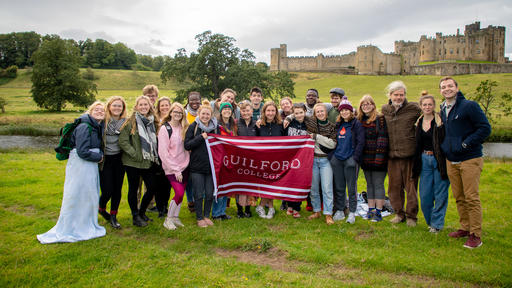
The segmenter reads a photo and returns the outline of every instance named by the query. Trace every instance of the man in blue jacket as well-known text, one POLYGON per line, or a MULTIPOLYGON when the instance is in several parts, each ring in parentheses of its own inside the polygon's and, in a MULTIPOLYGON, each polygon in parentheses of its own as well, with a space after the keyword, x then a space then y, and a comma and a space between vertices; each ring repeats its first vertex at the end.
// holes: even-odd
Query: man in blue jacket
POLYGON ((483 166, 482 142, 490 135, 491 127, 486 117, 478 103, 466 99, 459 90, 457 82, 452 77, 445 77, 440 80, 440 93, 446 99, 441 105, 441 117, 445 127, 446 135, 441 147, 446 156, 447 162, 447 171, 459 214, 461 229, 450 233, 449 237, 456 238, 469 237, 463 247, 470 248, 476 248, 482 245, 481 236, 482 214, 481 203, 479 197, 479 186, 480 176, 483 166))

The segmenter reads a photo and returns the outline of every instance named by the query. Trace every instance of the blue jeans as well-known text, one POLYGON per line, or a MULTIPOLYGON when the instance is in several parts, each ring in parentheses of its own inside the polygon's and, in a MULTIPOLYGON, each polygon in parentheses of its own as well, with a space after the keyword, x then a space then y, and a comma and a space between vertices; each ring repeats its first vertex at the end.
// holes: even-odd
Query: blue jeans
POLYGON ((224 196, 225 197, 221 197, 217 198, 217 201, 214 200, 213 204, 212 213, 212 217, 218 217, 226 214, 226 210, 227 202, 228 197, 224 196))
POLYGON ((444 225, 444 220, 448 203, 448 188, 450 184, 449 180, 443 180, 438 169, 438 163, 433 155, 422 154, 422 168, 420 176, 419 191, 421 204, 421 208, 427 224, 431 227, 439 229, 442 229, 444 225))
POLYGON ((331 160, 331 165, 333 170, 334 176, 334 209, 337 211, 343 211, 346 206, 346 199, 348 193, 349 203, 349 212, 356 212, 357 208, 357 194, 356 190, 357 182, 357 176, 358 166, 356 161, 351 157, 344 160, 340 160, 333 156, 331 160))
POLYGON ((194 201, 193 189, 191 185, 193 183, 188 182, 185 189, 186 193, 187 202, 189 203, 193 203, 194 201))
POLYGON ((327 157, 314 157, 313 168, 312 180, 311 193, 311 200, 314 212, 319 212, 322 210, 319 189, 321 183, 322 187, 323 213, 325 215, 332 215, 333 205, 333 174, 332 170, 331 165, 327 157))

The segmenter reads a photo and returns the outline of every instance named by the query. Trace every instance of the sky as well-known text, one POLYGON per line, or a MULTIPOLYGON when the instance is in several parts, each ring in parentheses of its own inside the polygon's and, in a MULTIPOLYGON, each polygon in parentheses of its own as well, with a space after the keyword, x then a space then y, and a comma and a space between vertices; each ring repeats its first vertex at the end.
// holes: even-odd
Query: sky
POLYGON ((270 0, 247 1, 217 0, 213 1, 135 0, 108 0, 67 1, 47 0, 42 1, 28 0, 0 0, 0 33, 34 31, 40 34, 57 34, 64 38, 80 40, 101 38, 113 43, 122 42, 139 54, 174 56, 178 48, 185 48, 188 53, 197 50, 197 42, 193 37, 207 30, 233 37, 236 41, 235 45, 242 49, 248 49, 254 53, 257 61, 270 63, 270 49, 285 43, 288 48, 288 56, 315 56, 319 53, 326 55, 345 54, 356 50, 359 45, 377 45, 385 53, 394 52, 394 40, 419 41, 421 34, 433 38, 438 31, 446 35, 456 34, 458 28, 462 34, 466 25, 480 20, 482 29, 490 25, 506 27, 505 56, 512 58, 512 1, 472 0, 459 1, 343 0, 308 0, 292 1, 270 0))

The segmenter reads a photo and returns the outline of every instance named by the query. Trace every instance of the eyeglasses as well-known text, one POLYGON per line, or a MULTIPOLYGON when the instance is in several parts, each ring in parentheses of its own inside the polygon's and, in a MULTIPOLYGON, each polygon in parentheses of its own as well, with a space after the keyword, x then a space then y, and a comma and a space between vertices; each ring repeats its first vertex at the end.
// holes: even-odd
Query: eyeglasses
POLYGON ((177 111, 173 111, 170 113, 178 115, 183 115, 183 112, 177 111))
POLYGON ((365 103, 360 105, 363 107, 366 107, 373 106, 373 104, 369 103, 365 103))

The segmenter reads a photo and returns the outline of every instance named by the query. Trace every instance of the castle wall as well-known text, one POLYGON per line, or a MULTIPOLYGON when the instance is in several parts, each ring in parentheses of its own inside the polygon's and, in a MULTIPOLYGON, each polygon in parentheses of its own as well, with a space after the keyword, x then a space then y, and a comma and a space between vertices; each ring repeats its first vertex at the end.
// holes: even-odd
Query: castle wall
POLYGON ((435 64, 418 66, 412 67, 411 74, 416 75, 433 75, 446 76, 466 74, 480 74, 503 73, 512 73, 512 64, 490 64, 468 63, 437 63, 435 64))

